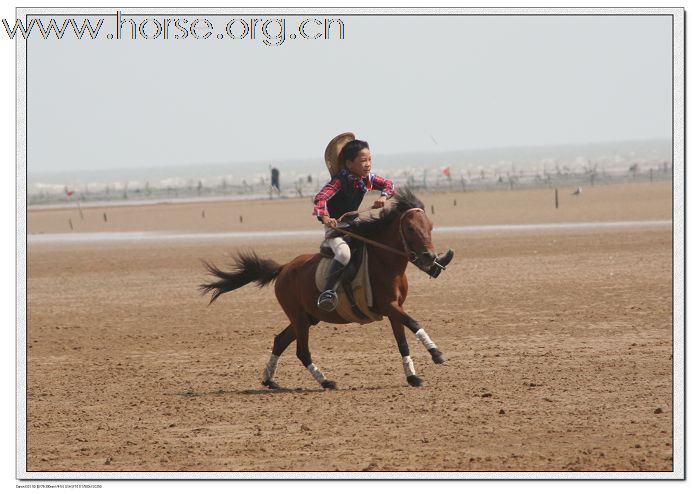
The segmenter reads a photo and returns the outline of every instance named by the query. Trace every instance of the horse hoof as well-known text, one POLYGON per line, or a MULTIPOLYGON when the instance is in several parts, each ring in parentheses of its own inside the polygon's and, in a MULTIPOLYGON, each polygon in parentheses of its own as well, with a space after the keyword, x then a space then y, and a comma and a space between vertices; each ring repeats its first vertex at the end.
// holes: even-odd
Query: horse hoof
POLYGON ((324 389, 328 389, 333 390, 337 389, 336 383, 333 381, 328 380, 324 380, 321 384, 324 389))
POLYGON ((275 390, 276 389, 280 389, 280 386, 275 382, 271 380, 266 380, 268 381, 262 381, 262 385, 267 387, 267 388, 275 390))
POLYGON ((407 381, 411 386, 416 387, 421 387, 423 384, 423 380, 416 375, 410 375, 412 376, 407 376, 407 381))
POLYGON ((432 357, 433 362, 437 364, 441 364, 445 362, 445 358, 442 352, 436 348, 434 348, 430 350, 429 351, 432 357))

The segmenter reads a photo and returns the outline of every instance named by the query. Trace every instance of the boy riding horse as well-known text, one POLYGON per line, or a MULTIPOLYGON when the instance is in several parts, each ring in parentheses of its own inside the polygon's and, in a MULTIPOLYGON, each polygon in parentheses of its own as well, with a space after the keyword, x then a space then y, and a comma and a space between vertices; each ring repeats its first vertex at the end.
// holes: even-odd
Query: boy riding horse
MULTIPOLYGON (((325 228, 325 239, 322 245, 330 247, 334 255, 324 290, 318 298, 317 307, 330 313, 336 309, 338 301, 336 292, 343 272, 351 258, 350 248, 342 236, 334 235, 338 220, 348 213, 357 211, 367 191, 375 189, 382 191, 379 198, 374 201, 373 208, 382 208, 387 198, 394 196, 394 186, 391 180, 381 177, 371 172, 372 158, 368 142, 356 139, 354 133, 343 133, 333 139, 328 145, 325 152, 325 161, 332 178, 315 197, 313 214, 322 222, 325 228)), ((437 259, 435 272, 430 274, 435 277, 452 260, 452 252, 450 251, 437 259)))

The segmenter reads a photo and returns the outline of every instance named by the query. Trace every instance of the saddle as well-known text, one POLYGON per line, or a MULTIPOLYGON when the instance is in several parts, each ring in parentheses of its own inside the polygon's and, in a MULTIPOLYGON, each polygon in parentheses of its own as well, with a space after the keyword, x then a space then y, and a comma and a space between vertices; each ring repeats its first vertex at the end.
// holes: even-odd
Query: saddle
MULTIPOLYGON (((383 316, 372 311, 373 301, 372 290, 369 278, 368 259, 367 251, 363 243, 349 241, 348 243, 351 248, 351 259, 342 275, 337 292, 338 300, 338 305, 335 311, 340 317, 349 322, 355 322, 361 324, 366 324, 382 320, 383 316)), ((326 246, 322 246, 320 251, 322 258, 317 268, 315 278, 316 287, 319 291, 323 290, 331 264, 333 256, 332 250, 326 246)))

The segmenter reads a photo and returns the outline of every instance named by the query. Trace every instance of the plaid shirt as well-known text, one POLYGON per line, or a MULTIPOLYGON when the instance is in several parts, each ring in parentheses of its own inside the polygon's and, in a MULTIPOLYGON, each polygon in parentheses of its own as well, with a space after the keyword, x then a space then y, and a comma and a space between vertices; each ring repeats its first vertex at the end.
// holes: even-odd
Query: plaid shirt
MULTIPOLYGON (((328 182, 314 198, 314 206, 313 215, 317 216, 319 219, 323 216, 330 216, 328 209, 328 201, 343 189, 344 183, 350 186, 351 189, 360 192, 361 195, 360 200, 368 190, 376 189, 381 190, 381 195, 388 198, 394 195, 394 186, 391 180, 378 176, 370 172, 367 177, 358 177, 343 169, 328 182)), ((339 216, 351 210, 339 212, 339 216)))

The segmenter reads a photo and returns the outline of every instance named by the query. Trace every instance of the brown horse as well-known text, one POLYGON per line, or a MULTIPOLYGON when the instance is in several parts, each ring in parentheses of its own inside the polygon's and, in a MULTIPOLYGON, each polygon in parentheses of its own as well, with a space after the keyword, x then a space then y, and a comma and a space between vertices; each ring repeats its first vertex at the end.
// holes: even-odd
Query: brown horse
MULTIPOLYGON (((404 326, 409 328, 430 353, 434 362, 440 364, 446 360, 419 323, 402 309, 408 293, 408 281, 405 273, 409 259, 426 272, 435 266, 436 254, 431 239, 432 223, 425 212, 423 203, 409 191, 403 189, 394 196, 393 206, 378 217, 354 222, 347 230, 355 235, 371 239, 373 243, 367 245, 370 281, 374 298, 373 311, 389 318, 402 359, 407 382, 413 386, 421 386, 423 382, 416 374, 404 332, 404 326)), ((263 373, 262 384, 271 389, 279 388, 274 379, 278 358, 295 339, 297 357, 324 389, 336 389, 335 382, 328 380, 312 361, 309 349, 309 327, 321 321, 336 324, 347 323, 334 312, 325 312, 316 307, 319 293, 315 283, 315 273, 322 255, 301 255, 285 265, 257 257, 254 253, 236 255, 233 272, 226 272, 205 261, 209 274, 218 277, 217 281, 199 286, 204 293, 212 292, 210 304, 223 294, 255 281, 260 288, 275 280, 275 295, 291 323, 274 338, 272 353, 263 373)))

